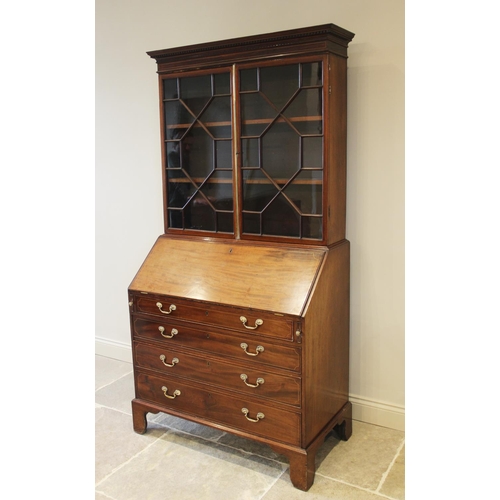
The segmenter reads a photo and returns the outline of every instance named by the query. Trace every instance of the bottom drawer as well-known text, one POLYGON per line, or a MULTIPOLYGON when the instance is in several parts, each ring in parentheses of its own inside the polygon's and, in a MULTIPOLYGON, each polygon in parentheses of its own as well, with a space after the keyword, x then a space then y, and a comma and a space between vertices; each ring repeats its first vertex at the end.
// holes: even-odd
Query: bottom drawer
POLYGON ((139 372, 136 377, 137 398, 154 402, 163 405, 168 413, 168 408, 191 415, 208 419, 214 422, 293 445, 300 445, 300 414, 280 409, 258 402, 253 402, 243 396, 226 395, 212 392, 208 389, 197 387, 173 377, 154 376, 139 372))

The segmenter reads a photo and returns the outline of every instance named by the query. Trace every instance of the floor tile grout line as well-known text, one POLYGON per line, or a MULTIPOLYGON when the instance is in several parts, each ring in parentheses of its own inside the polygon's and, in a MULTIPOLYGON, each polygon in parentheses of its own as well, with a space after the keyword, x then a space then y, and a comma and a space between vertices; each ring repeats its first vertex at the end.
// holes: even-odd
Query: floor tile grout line
POLYGON ((131 370, 123 375, 112 381, 100 387, 95 390, 96 393, 102 389, 109 386, 110 385, 133 373, 133 369, 131 369, 131 370))
POLYGON ((404 447, 405 443, 405 438, 403 438, 402 442, 398 448, 395 455, 392 460, 384 474, 383 474, 376 491, 378 493, 383 485, 389 473, 400 454, 403 447, 404 447))
POLYGON ((110 496, 106 493, 104 491, 95 489, 95 493, 98 493, 102 495, 111 500, 116 500, 115 498, 110 496))
POLYGON ((123 468, 126 465, 139 456, 156 443, 163 436, 159 436, 147 446, 118 466, 116 467, 108 474, 97 483, 95 485, 95 489, 97 492, 97 487, 100 485, 110 477, 116 472, 123 468))
POLYGON ((99 408, 104 408, 113 411, 115 411, 127 416, 132 417, 132 413, 127 413, 126 411, 122 410, 95 402, 96 407, 99 408))
POLYGON ((323 478, 331 480, 360 490, 386 498, 390 500, 398 500, 394 498, 374 490, 357 485, 335 478, 326 475, 321 473, 316 472, 316 475, 323 477, 323 478))
POLYGON ((282 472, 272 483, 267 489, 264 493, 258 500, 262 500, 275 485, 285 473, 287 473, 288 468, 285 468, 282 472))

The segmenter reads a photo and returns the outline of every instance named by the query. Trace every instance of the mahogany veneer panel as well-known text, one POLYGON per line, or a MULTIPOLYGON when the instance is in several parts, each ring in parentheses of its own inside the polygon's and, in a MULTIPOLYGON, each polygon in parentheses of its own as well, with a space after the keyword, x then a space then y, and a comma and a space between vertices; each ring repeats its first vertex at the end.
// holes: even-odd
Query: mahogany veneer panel
POLYGON ((326 251, 321 248, 282 248, 278 246, 250 245, 235 241, 229 242, 169 238, 160 236, 128 289, 133 290, 216 303, 287 314, 300 315, 308 299, 311 287, 326 251))
POLYGON ((175 305, 175 310, 171 311, 168 317, 182 321, 193 321, 202 323, 206 325, 212 325, 227 328, 245 333, 249 332, 245 325, 253 326, 260 319, 262 323, 258 328, 258 334, 291 341, 293 337, 293 321, 290 317, 286 317, 282 314, 250 311, 246 309, 201 303, 183 300, 176 297, 152 296, 147 295, 138 297, 136 304, 136 312, 158 314, 160 309, 169 311, 171 305, 175 305), (247 322, 243 324, 241 317, 246 318, 247 322))
POLYGON ((157 341, 166 346, 178 346, 183 348, 194 349, 211 354, 217 354, 225 358, 229 357, 244 362, 254 361, 253 356, 249 357, 241 347, 242 342, 248 344, 248 351, 255 352, 258 345, 264 348, 258 356, 258 363, 288 370, 300 371, 301 363, 301 348, 272 343, 267 339, 262 339, 257 336, 252 337, 248 334, 228 334, 212 327, 202 327, 160 318, 153 320, 136 317, 132 321, 132 327, 134 338, 157 341), (170 338, 163 337, 159 331, 159 327, 165 328, 165 333, 170 335, 173 327, 178 333, 170 338))
POLYGON ((175 348, 166 348, 162 346, 153 346, 137 343, 135 347, 135 360, 138 366, 159 371, 180 377, 185 377, 222 388, 226 387, 256 397, 270 398, 274 401, 300 406, 300 396, 301 380, 288 374, 279 374, 270 372, 258 366, 244 366, 240 364, 234 364, 215 358, 200 356, 175 348), (249 387, 241 378, 242 374, 246 375, 248 384, 257 385, 257 387, 249 387), (258 379, 262 380, 261 384, 256 383, 258 379), (164 355, 164 361, 160 358, 164 355))

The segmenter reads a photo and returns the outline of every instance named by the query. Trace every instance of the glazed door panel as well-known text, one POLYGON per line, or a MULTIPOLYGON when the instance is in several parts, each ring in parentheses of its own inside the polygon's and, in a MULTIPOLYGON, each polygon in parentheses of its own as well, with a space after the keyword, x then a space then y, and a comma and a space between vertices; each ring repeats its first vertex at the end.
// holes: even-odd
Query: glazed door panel
POLYGON ((242 183, 241 195, 242 201, 242 235, 270 237, 274 236, 298 239, 323 239, 323 99, 323 61, 307 61, 276 65, 262 64, 258 66, 240 68, 239 73, 240 129, 240 163, 242 183))
POLYGON ((169 229, 220 233, 230 235, 234 234, 233 174, 232 145, 233 141, 231 75, 227 69, 225 72, 207 73, 161 79, 165 178, 166 225, 169 229))

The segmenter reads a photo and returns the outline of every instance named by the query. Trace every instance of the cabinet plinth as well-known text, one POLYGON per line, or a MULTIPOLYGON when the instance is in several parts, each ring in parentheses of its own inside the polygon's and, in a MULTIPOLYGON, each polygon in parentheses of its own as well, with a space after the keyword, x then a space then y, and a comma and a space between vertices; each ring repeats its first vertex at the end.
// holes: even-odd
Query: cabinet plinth
POLYGON ((349 354, 349 242, 345 239, 346 117, 346 70, 347 46, 354 34, 332 24, 302 29, 151 52, 158 65, 160 100, 165 233, 158 238, 128 289, 136 397, 132 402, 134 431, 147 432, 146 413, 164 412, 258 441, 289 457, 291 482, 299 489, 308 490, 314 481, 314 454, 332 429, 345 441, 351 436, 351 405, 348 400, 349 354))

